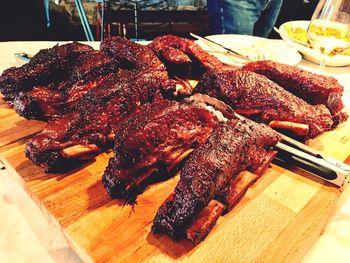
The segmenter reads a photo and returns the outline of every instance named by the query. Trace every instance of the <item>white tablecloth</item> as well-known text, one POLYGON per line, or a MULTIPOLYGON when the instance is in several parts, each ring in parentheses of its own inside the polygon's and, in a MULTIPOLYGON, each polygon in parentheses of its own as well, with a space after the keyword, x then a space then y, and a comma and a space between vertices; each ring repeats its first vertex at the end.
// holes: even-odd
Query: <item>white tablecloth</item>
MULTIPOLYGON (((64 263, 77 262, 81 262, 81 260, 69 246, 64 238, 62 233, 49 223, 38 207, 34 203, 24 191, 6 172, 6 170, 1 170, 1 163, 0 165, 0 262, 60 262, 64 263)), ((320 236, 306 255, 303 260, 304 263, 317 263, 328 262, 346 263, 350 262, 350 186, 342 194, 338 202, 338 205, 331 219, 320 236)), ((34 54, 41 48, 45 48, 53 46, 56 42, 2 42, 0 45, 0 71, 12 66, 19 66, 21 63, 14 57, 14 53, 23 52, 34 54)), ((350 106, 350 67, 344 67, 340 68, 326 68, 325 74, 335 76, 346 89, 344 96, 345 103, 350 106)), ((311 63, 303 60, 299 67, 313 71, 317 71, 317 65, 311 63)), ((93 47, 98 47, 98 43, 93 43, 93 47)))

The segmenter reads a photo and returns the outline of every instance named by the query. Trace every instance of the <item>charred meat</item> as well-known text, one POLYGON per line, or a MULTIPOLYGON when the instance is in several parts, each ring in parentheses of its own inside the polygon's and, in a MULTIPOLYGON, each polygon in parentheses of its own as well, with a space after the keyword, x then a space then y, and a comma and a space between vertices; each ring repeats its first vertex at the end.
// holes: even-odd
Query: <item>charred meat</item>
POLYGON ((155 38, 149 46, 161 60, 165 65, 171 77, 176 76, 184 78, 201 76, 205 72, 222 68, 223 64, 215 57, 206 52, 197 44, 191 40, 172 35, 166 35, 155 38))
POLYGON ((59 46, 57 44, 55 47, 39 51, 30 61, 30 62, 20 67, 12 67, 4 71, 0 78, 0 91, 4 96, 5 100, 12 101, 19 92, 31 90, 34 86, 44 86, 64 80, 67 78, 71 71, 73 66, 73 62, 81 55, 93 49, 89 46, 75 42, 59 46))
POLYGON ((120 122, 135 110, 142 104, 153 101, 155 95, 157 91, 162 89, 163 85, 163 80, 162 75, 156 73, 152 74, 148 72, 140 72, 137 74, 132 71, 121 71, 104 81, 96 88, 87 93, 77 106, 75 110, 51 121, 43 131, 30 140, 26 148, 26 154, 35 164, 43 166, 47 170, 57 170, 62 166, 78 159, 88 159, 93 157, 90 153, 97 153, 102 149, 110 148, 113 144, 114 136, 113 128, 118 126, 120 122), (74 151, 78 145, 80 150, 83 146, 95 149, 91 152, 83 150, 83 154, 75 151, 70 152, 73 146, 74 151))
POLYGON ((303 99, 312 105, 323 104, 329 109, 333 117, 334 127, 340 123, 344 122, 348 117, 347 113, 343 111, 344 105, 342 101, 343 86, 334 78, 309 72, 305 70, 292 66, 271 61, 257 61, 249 63, 243 67, 244 70, 248 70, 263 75, 295 95, 303 99))
POLYGON ((218 218, 217 213, 221 213, 222 208, 218 207, 218 203, 211 203, 214 199, 225 205, 230 206, 227 197, 230 193, 232 183, 241 171, 247 170, 254 171, 264 164, 269 153, 269 147, 273 146, 278 142, 280 138, 273 130, 266 126, 249 121, 243 121, 235 119, 227 123, 223 123, 213 131, 206 143, 199 147, 189 158, 180 171, 180 180, 176 186, 174 194, 163 203, 156 214, 152 230, 156 233, 164 233, 176 240, 184 238, 189 238, 196 243, 200 242, 215 224, 216 219, 218 218), (209 214, 204 210, 215 211, 208 217, 211 224, 206 224, 207 221, 200 221, 204 227, 196 235, 192 235, 187 231, 192 227, 196 220, 199 220, 203 214, 209 214))
POLYGON ((73 64, 73 67, 70 74, 67 79, 61 82, 44 86, 35 86, 32 90, 25 92, 23 91, 16 95, 14 101, 13 106, 18 114, 28 119, 46 119, 59 116, 64 113, 71 111, 86 93, 100 84, 104 79, 109 78, 112 73, 116 73, 118 69, 114 60, 105 55, 99 51, 89 51, 79 56, 73 64))
POLYGON ((114 147, 115 157, 111 158, 102 180, 103 184, 110 195, 114 198, 121 198, 126 199, 128 203, 133 203, 145 184, 143 183, 157 180, 161 180, 167 178, 184 158, 194 149, 205 142, 211 132, 218 124, 218 119, 214 114, 207 110, 188 103, 165 100, 159 100, 151 104, 147 104, 141 107, 131 116, 120 125, 119 125, 114 147))
MULTIPOLYGON (((116 129, 120 122, 134 111, 142 104, 153 101, 157 91, 170 88, 169 86, 175 84, 168 80, 167 72, 156 66, 153 68, 149 68, 142 70, 120 70, 104 79, 95 87, 85 94, 81 100, 76 105, 73 110, 49 122, 47 128, 30 140, 26 148, 26 154, 35 164, 43 166, 47 170, 56 171, 60 168, 79 159, 87 159, 91 158, 101 150, 112 147, 114 138, 114 129, 116 129)), ((125 45, 130 44, 131 48, 143 50, 146 48, 128 41, 125 45)), ((159 61, 155 55, 150 51, 153 56, 147 56, 150 61, 159 61)), ((144 63, 147 63, 145 56, 144 63)))
POLYGON ((240 70, 234 71, 227 71, 205 74, 197 86, 194 92, 203 93, 221 100, 231 106, 236 112, 260 122, 267 124, 273 127, 290 130, 294 132, 298 135, 304 136, 307 138, 313 138, 322 133, 331 129, 333 124, 332 117, 328 109, 323 105, 317 105, 313 106, 300 99, 265 77, 250 71, 240 70))
POLYGON ((149 47, 134 43, 124 38, 120 37, 113 37, 104 40, 101 44, 100 49, 101 51, 110 57, 113 58, 120 68, 125 69, 134 70, 146 70, 150 69, 155 70, 164 71, 165 67, 161 61, 157 58, 149 47))

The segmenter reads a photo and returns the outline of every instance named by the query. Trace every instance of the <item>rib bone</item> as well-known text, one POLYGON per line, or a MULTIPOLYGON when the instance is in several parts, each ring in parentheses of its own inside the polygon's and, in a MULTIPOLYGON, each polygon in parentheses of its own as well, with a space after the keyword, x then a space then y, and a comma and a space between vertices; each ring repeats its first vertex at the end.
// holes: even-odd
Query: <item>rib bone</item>
POLYGON ((76 145, 66 148, 62 150, 62 156, 66 157, 67 158, 78 158, 78 157, 90 154, 98 153, 100 150, 100 149, 97 145, 93 144, 88 144, 90 145, 76 145))
POLYGON ((188 239, 195 244, 197 244, 201 242, 208 234, 214 226, 215 226, 216 222, 222 213, 224 209, 225 206, 221 203, 216 200, 211 200, 207 206, 201 210, 201 211, 193 222, 189 227, 186 232, 187 239, 188 239))
POLYGON ((182 153, 171 163, 167 169, 167 171, 170 171, 178 164, 190 154, 194 149, 189 149, 187 150, 182 153))
POLYGON ((253 172, 259 176, 263 175, 266 171, 271 163, 274 157, 276 156, 277 152, 278 151, 269 151, 268 153, 267 151, 266 157, 263 163, 254 171, 253 172))
POLYGON ((229 188, 229 191, 225 198, 225 202, 227 205, 227 211, 230 211, 244 196, 249 187, 254 184, 254 182, 260 177, 256 174, 254 174, 247 171, 243 171, 233 180, 229 188))
POLYGON ((297 135, 302 136, 307 135, 309 131, 309 125, 305 124, 292 122, 288 121, 271 121, 269 124, 269 126, 273 128, 277 128, 291 131, 292 132, 297 135))

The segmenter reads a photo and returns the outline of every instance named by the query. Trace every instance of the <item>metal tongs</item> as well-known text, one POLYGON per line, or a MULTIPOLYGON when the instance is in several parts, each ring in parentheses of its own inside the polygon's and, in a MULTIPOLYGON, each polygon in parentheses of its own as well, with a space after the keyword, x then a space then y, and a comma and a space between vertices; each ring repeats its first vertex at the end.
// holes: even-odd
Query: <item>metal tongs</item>
MULTIPOLYGON (((294 165, 315 175, 316 176, 337 186, 342 190, 349 182, 350 166, 332 157, 326 155, 306 145, 280 133, 277 133, 282 137, 282 141, 277 143, 275 147, 278 151, 277 158, 294 165)), ((229 106, 220 100, 198 93, 193 95, 190 99, 198 102, 202 102, 220 111, 227 118, 231 118, 248 119, 245 117, 238 114, 229 106)))
POLYGON ((223 45, 210 39, 206 37, 202 37, 192 33, 190 33, 190 35, 198 40, 201 40, 205 42, 209 42, 218 46, 224 49, 228 53, 229 53, 233 54, 239 58, 249 62, 253 61, 252 59, 236 50, 234 50, 223 45))
POLYGON ((277 157, 281 158, 282 160, 287 161, 307 171, 312 173, 318 177, 331 183, 342 188, 349 183, 350 166, 332 157, 326 155, 312 148, 289 137, 279 133, 282 138, 282 142, 276 143, 276 148, 278 149, 278 153, 277 157))
POLYGON ((29 62, 30 60, 33 56, 26 53, 15 53, 15 55, 14 53, 15 57, 25 62, 29 62))

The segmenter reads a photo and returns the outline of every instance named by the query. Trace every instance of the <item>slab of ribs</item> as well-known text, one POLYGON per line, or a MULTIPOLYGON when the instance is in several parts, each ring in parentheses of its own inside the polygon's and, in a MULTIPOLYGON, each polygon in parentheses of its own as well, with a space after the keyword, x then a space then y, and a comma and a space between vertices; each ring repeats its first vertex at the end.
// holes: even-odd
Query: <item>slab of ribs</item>
POLYGON ((290 128, 294 131, 308 138, 313 138, 322 133, 331 129, 333 124, 332 116, 327 108, 322 104, 314 106, 295 96, 267 78, 253 72, 242 70, 236 70, 234 71, 227 71, 208 73, 204 74, 193 92, 203 93, 223 101, 234 109, 238 113, 277 128, 290 128))
POLYGON ((90 90, 95 88, 105 80, 110 77, 112 73, 116 73, 118 70, 117 66, 114 60, 108 57, 101 52, 93 50, 95 51, 89 51, 77 57, 72 66, 67 79, 57 82, 51 83, 45 86, 39 85, 33 86, 32 90, 22 91, 15 96, 13 102, 13 106, 17 113, 25 118, 42 119, 44 120, 53 118, 72 110, 85 94, 90 90))
POLYGON ((237 183, 236 178, 242 171, 247 170, 254 172, 270 161, 271 152, 269 152, 269 147, 275 145, 279 140, 279 136, 269 127, 255 123, 251 121, 243 121, 235 119, 226 123, 222 123, 210 136, 207 141, 194 152, 185 163, 183 167, 180 171, 180 180, 177 185, 174 192, 160 207, 155 217, 153 227, 153 231, 167 234, 174 239, 180 239, 186 237, 196 243, 202 240, 214 225, 224 206, 231 208, 237 200, 232 197, 236 195, 237 183), (220 202, 209 203, 214 199, 220 202))
POLYGON ((52 48, 41 50, 26 64, 21 67, 12 67, 4 71, 0 79, 0 90, 3 95, 5 100, 12 101, 17 96, 19 92, 31 90, 34 86, 45 86, 51 83, 57 83, 67 78, 74 63, 80 55, 93 50, 90 46, 74 42, 73 43, 59 46, 57 45, 52 48))
POLYGON ((205 52, 194 42, 188 39, 180 38, 176 36, 170 35, 166 35, 155 38, 149 46, 166 66, 170 76, 178 76, 184 78, 194 78, 199 76, 205 72, 210 71, 214 71, 218 69, 222 68, 223 64, 215 57, 205 52))
POLYGON ((115 156, 111 158, 103 176, 102 182, 110 195, 114 198, 121 198, 126 199, 129 203, 133 203, 145 182, 152 180, 161 180, 173 174, 172 170, 176 169, 179 163, 190 154, 189 153, 204 143, 212 131, 218 124, 218 119, 212 112, 200 107, 186 103, 167 100, 158 100, 153 103, 142 106, 131 116, 119 125, 115 140, 115 144, 114 148, 115 156))
POLYGON ((270 127, 285 132, 291 132, 303 139, 313 138, 334 128, 347 119, 341 99, 343 88, 335 79, 314 74, 289 66, 269 61, 252 62, 237 70, 226 70, 220 61, 203 50, 193 41, 170 35, 155 38, 151 44, 144 46, 119 37, 104 40, 98 50, 76 42, 39 51, 26 65, 6 69, 0 77, 0 90, 4 99, 20 115, 28 119, 33 118, 48 121, 47 127, 28 142, 25 151, 27 157, 47 171, 59 172, 76 166, 93 158, 102 151, 113 148, 114 156, 110 159, 102 178, 102 183, 112 198, 124 199, 128 203, 135 204, 138 196, 153 182, 165 180, 179 172, 180 180, 173 193, 160 207, 154 219, 153 232, 166 234, 175 240, 186 238, 195 243, 202 241, 212 229, 221 214, 232 209, 256 180, 264 174, 276 153, 272 148, 281 139, 270 127), (195 93, 201 93, 226 103, 238 113, 255 121, 226 118, 217 108, 186 98, 195 93), (196 86, 189 79, 200 81, 196 86))
POLYGON ((92 89, 86 93, 72 110, 52 120, 44 130, 29 141, 26 148, 26 154, 35 164, 43 166, 48 171, 52 171, 60 167, 64 167, 73 163, 78 159, 90 159, 100 151, 109 148, 113 145, 114 135, 113 127, 116 126, 139 106, 154 99, 156 92, 168 88, 176 83, 169 80, 165 69, 157 58, 150 50, 145 47, 128 41, 124 43, 127 49, 141 50, 133 53, 138 53, 142 55, 140 58, 143 63, 148 60, 152 64, 158 61, 159 66, 152 68, 139 68, 139 62, 135 61, 134 70, 119 69, 117 73, 107 75, 92 89))
POLYGON ((243 67, 244 70, 248 70, 265 76, 276 83, 295 95, 301 98, 307 102, 313 105, 323 104, 329 109, 332 115, 335 126, 347 120, 348 116, 346 112, 343 111, 344 106, 342 99, 344 88, 335 78, 327 76, 312 73, 299 68, 271 61, 258 61, 249 63, 243 67))

